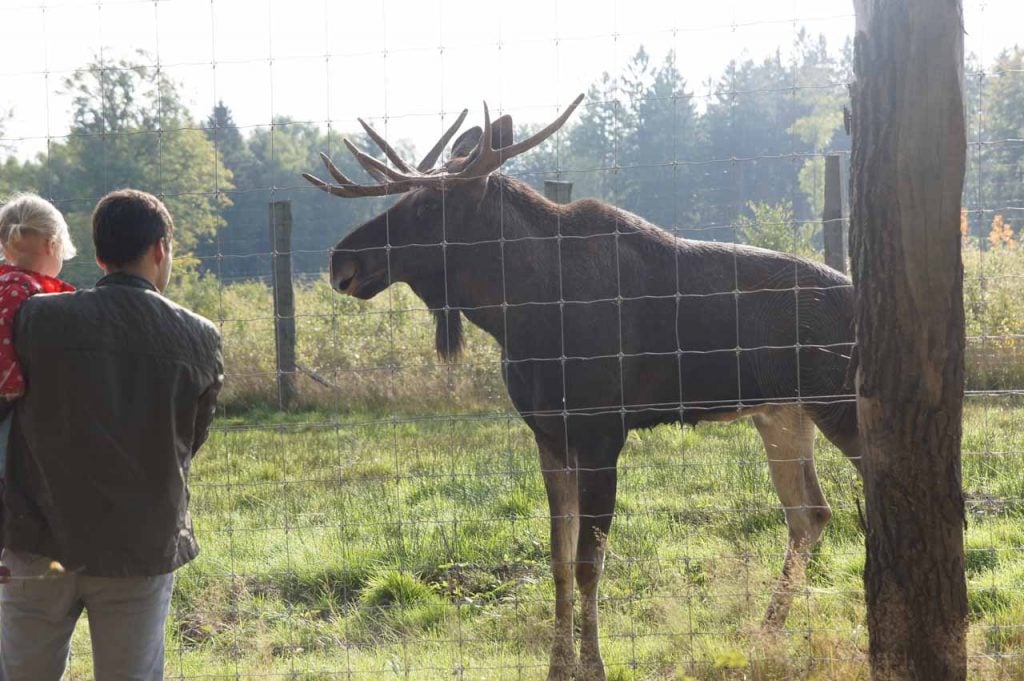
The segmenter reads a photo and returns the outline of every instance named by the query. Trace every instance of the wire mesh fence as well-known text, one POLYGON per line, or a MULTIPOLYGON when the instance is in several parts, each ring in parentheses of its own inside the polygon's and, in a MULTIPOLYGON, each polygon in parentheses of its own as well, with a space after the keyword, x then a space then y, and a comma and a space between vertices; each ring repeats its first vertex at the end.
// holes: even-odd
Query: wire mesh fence
MULTIPOLYGON (((846 4, 729 2, 701 10, 648 3, 527 3, 491 10, 474 3, 211 1, 16 2, 0 8, 0 25, 18 27, 19 36, 0 45, 0 142, 0 195, 36 190, 65 212, 82 255, 64 271, 76 285, 93 282, 88 213, 105 191, 129 185, 161 195, 175 215, 180 258, 168 295, 215 321, 223 334, 227 379, 214 432, 192 468, 192 510, 203 555, 179 572, 168 630, 168 679, 535 679, 547 675, 558 607, 551 561, 552 512, 531 421, 594 412, 565 401, 594 392, 588 371, 564 370, 573 361, 611 361, 619 402, 597 405, 626 428, 644 413, 679 421, 760 403, 743 403, 743 371, 723 370, 709 385, 741 385, 732 399, 657 403, 628 401, 622 366, 659 357, 623 320, 622 309, 725 302, 736 333, 714 337, 700 324, 673 329, 701 342, 667 349, 675 373, 686 353, 706 357, 783 353, 797 363, 778 382, 795 381, 786 403, 851 402, 849 389, 815 392, 799 369, 802 358, 843 345, 804 337, 800 302, 775 314, 769 293, 797 301, 833 287, 803 284, 794 260, 756 287, 740 285, 740 252, 726 248, 725 284, 702 279, 663 293, 638 292, 620 258, 637 223, 617 212, 607 233, 575 235, 564 212, 552 232, 528 237, 514 231, 523 212, 514 201, 552 180, 571 182, 573 198, 594 197, 629 211, 679 237, 760 246, 822 262, 826 155, 849 155, 842 111, 851 74, 853 16, 846 4), (587 96, 565 127, 500 170, 522 184, 500 184, 495 233, 474 234, 453 200, 440 206, 439 236, 399 237, 398 213, 381 222, 388 269, 443 241, 440 303, 397 283, 365 301, 333 291, 328 265, 335 242, 394 203, 388 198, 340 199, 309 186, 300 173, 319 173, 321 150, 357 183, 376 183, 346 150, 343 139, 395 170, 356 119, 379 130, 405 159, 418 159, 467 106, 467 126, 483 125, 482 98, 495 118, 511 115, 517 141, 554 119, 582 90, 587 96), (559 365, 561 407, 517 409, 506 388, 507 376, 539 360, 479 320, 547 310, 561 323, 556 353, 541 358, 559 365), (295 396, 281 403, 272 270, 283 256, 291 259, 295 333, 295 396), (457 263, 470 247, 498 252, 490 281, 502 294, 485 305, 466 304, 457 263), (560 282, 590 279, 599 293, 582 298, 563 288, 552 297, 514 296, 553 271, 560 282), (786 342, 740 343, 740 324, 769 325, 792 311, 786 342), (269 205, 289 200, 294 228, 287 253, 273 247, 269 205), (614 267, 578 274, 581 254, 611 243, 614 267), (510 270, 516 250, 535 245, 554 257, 510 270), (564 337, 566 314, 595 320, 583 339, 564 337), (573 354, 573 342, 613 337, 611 352, 573 354), (444 358, 454 322, 465 316, 462 353, 444 358)), ((854 465, 819 432, 815 439, 816 471, 833 516, 813 549, 784 626, 776 632, 761 625, 787 554, 786 512, 821 510, 780 503, 757 428, 746 420, 631 429, 617 463, 618 491, 598 599, 603 662, 610 679, 867 678, 863 596, 864 543, 859 518, 860 482, 854 465)), ((1024 56, 1006 29, 1021 12, 1006 2, 967 3, 969 161, 962 224, 968 341, 963 459, 972 678, 1024 679, 1024 617, 1020 463, 1024 445, 1024 317, 1020 226, 1024 219, 1024 56)), ((80 626, 72 650, 71 677, 91 677, 87 632, 80 626)), ((577 602, 577 646, 588 615, 577 602)), ((569 447, 561 454, 568 470, 581 455, 569 447)))

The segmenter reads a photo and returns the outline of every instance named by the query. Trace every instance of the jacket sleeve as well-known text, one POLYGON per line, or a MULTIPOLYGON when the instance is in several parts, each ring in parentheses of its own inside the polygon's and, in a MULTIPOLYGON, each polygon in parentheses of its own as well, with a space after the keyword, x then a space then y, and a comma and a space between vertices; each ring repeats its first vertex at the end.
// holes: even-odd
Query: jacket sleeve
POLYGON ((224 375, 223 359, 219 340, 218 338, 215 360, 214 378, 212 383, 200 397, 196 415, 192 451, 193 457, 205 442, 208 436, 211 423, 216 412, 217 400, 220 391, 223 385, 224 375))

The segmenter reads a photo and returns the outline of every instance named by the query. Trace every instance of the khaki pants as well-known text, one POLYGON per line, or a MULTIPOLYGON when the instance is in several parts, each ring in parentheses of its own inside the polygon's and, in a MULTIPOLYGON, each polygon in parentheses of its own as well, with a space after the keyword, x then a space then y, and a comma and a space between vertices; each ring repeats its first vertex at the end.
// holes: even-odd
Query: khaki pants
POLYGON ((0 681, 60 681, 66 670, 72 633, 83 609, 87 612, 91 637, 95 681, 158 681, 163 679, 165 625, 173 587, 173 574, 150 577, 106 578, 69 574, 52 578, 22 580, 16 578, 45 575, 51 559, 31 554, 4 550, 3 563, 11 569, 13 581, 0 587, 0 681))

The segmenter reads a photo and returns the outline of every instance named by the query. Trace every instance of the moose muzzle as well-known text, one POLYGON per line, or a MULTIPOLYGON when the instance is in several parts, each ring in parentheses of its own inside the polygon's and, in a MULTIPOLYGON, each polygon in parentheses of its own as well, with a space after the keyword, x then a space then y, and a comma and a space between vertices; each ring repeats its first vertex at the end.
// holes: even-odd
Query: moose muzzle
POLYGON ((354 288, 358 271, 358 266, 354 259, 350 258, 339 258, 336 253, 331 263, 331 283, 334 289, 342 293, 352 293, 351 289, 354 288))

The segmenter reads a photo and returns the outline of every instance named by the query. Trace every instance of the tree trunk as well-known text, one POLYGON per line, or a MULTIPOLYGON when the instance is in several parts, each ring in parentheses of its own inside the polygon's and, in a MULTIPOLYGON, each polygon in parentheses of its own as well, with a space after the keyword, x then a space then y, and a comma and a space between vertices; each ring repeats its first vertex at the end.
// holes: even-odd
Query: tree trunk
POLYGON ((965 158, 962 9, 960 0, 855 0, 857 23, 853 109, 851 248, 859 361, 857 373, 858 414, 863 450, 867 537, 866 589, 872 678, 878 680, 941 681, 966 678, 967 608, 963 540, 964 509, 960 455, 965 343, 959 221, 965 158))

